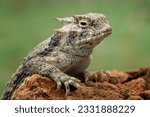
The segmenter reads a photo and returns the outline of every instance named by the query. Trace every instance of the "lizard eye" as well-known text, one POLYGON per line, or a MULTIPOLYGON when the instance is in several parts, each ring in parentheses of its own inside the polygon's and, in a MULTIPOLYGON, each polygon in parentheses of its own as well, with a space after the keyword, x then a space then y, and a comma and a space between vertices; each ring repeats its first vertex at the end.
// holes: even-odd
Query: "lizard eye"
POLYGON ((88 27, 88 23, 85 21, 80 21, 79 24, 80 27, 84 28, 88 27))

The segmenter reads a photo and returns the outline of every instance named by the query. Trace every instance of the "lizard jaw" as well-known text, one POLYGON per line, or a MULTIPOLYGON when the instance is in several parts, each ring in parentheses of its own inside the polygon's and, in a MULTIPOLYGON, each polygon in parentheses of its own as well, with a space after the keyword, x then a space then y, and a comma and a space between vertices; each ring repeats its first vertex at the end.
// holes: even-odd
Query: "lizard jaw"
POLYGON ((106 27, 108 28, 105 28, 99 32, 100 34, 99 35, 92 38, 87 38, 80 40, 79 39, 76 43, 77 45, 81 45, 89 43, 97 43, 98 41, 98 43, 102 41, 105 37, 109 36, 112 32, 112 28, 110 27, 106 27))

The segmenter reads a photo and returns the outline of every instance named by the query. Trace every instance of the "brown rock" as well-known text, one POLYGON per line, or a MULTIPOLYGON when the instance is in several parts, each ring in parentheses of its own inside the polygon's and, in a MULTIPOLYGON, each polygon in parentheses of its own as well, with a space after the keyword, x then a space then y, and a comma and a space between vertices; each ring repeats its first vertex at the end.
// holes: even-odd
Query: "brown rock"
POLYGON ((89 75, 89 80, 85 82, 81 83, 81 88, 80 88, 76 90, 75 89, 71 87, 71 93, 67 96, 65 96, 65 94, 64 85, 60 90, 56 90, 56 84, 52 79, 35 74, 27 78, 23 84, 13 93, 12 98, 12 99, 19 100, 17 99, 25 100, 29 99, 34 100, 52 100, 50 99, 57 100, 92 100, 90 99, 99 100, 126 100, 124 99, 133 100, 150 99, 150 68, 144 68, 136 70, 135 70, 124 72, 126 71, 117 71, 119 70, 107 71, 107 73, 103 75, 102 76, 101 72, 96 72, 89 75))

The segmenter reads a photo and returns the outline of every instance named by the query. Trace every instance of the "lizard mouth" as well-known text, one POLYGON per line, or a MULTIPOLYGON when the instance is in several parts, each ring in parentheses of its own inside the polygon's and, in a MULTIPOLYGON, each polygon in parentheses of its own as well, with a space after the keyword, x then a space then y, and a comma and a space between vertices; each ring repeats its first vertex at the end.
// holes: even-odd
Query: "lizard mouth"
POLYGON ((108 27, 110 28, 103 29, 101 32, 103 35, 108 35, 112 33, 112 28, 108 27))
POLYGON ((99 35, 94 38, 93 41, 95 43, 100 43, 105 37, 109 36, 112 32, 112 28, 110 27, 109 27, 102 29, 99 33, 99 35))
POLYGON ((87 44, 90 43, 100 43, 105 37, 109 36, 112 32, 112 31, 111 27, 109 27, 104 29, 98 32, 100 33, 96 35, 98 36, 94 36, 93 38, 89 37, 91 38, 87 38, 82 40, 77 41, 76 44, 81 45, 87 44))

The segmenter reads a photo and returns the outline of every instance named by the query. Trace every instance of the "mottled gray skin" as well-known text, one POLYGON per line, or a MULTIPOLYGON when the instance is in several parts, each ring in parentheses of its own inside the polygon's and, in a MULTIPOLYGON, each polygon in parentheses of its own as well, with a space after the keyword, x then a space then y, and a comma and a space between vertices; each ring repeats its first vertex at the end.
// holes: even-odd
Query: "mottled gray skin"
POLYGON ((86 68, 87 68, 91 61, 93 48, 97 45, 106 37, 110 34, 111 34, 111 28, 105 16, 105 15, 97 13, 87 13, 89 14, 80 15, 76 15, 71 17, 59 18, 55 18, 64 25, 63 26, 63 27, 59 29, 55 29, 56 33, 35 47, 24 59, 16 72, 12 77, 11 81, 8 84, 5 90, 1 99, 11 99, 11 97, 13 93, 24 81, 27 77, 33 74, 40 74, 44 76, 46 76, 53 79, 57 84, 57 89, 61 89, 60 88, 63 82, 64 85, 66 90, 66 94, 70 93, 70 88, 69 86, 71 85, 77 88, 80 87, 78 78, 73 77, 80 73, 84 72, 86 68))

